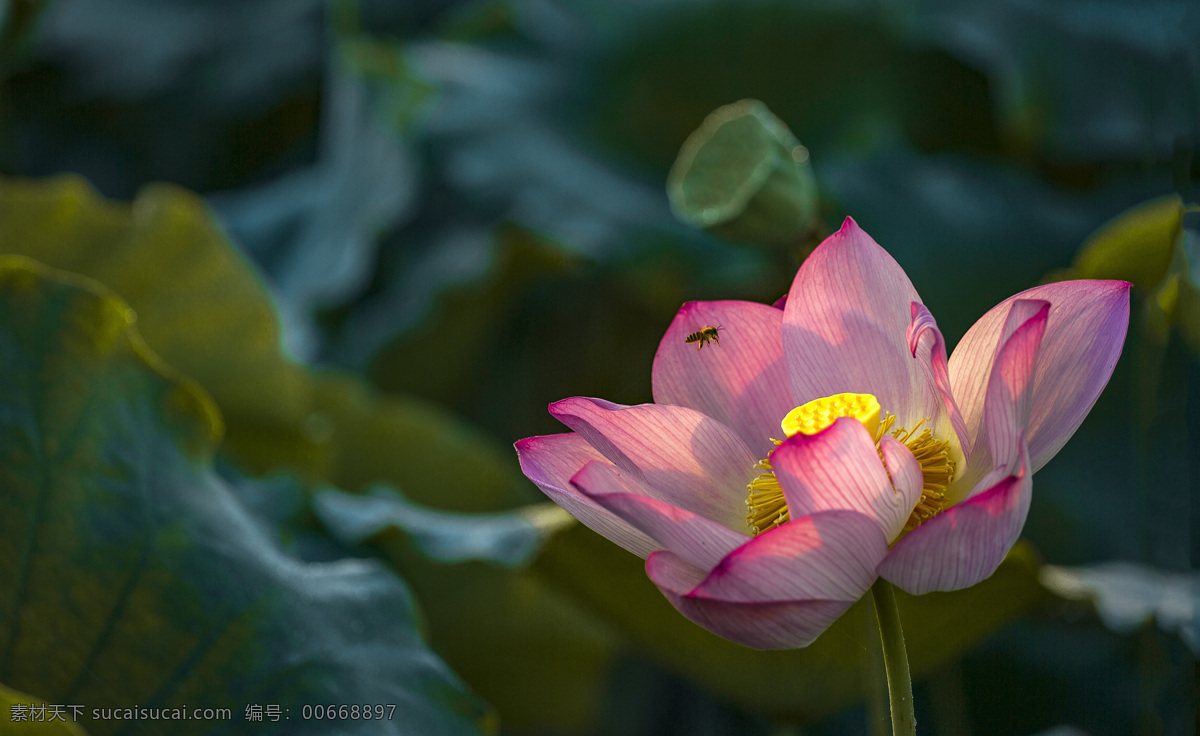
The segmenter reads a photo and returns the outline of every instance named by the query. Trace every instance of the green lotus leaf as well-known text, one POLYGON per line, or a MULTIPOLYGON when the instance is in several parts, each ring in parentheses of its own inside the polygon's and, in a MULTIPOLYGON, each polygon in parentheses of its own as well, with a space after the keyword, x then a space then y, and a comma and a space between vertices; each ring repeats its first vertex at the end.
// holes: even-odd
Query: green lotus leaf
POLYGON ((1200 654, 1200 644, 1197 640, 1193 623, 1194 592, 1200 585, 1200 575, 1194 572, 1177 572, 1139 563, 1116 561, 1081 567, 1064 567, 1047 565, 1040 571, 1040 577, 1046 586, 1065 599, 1086 601, 1092 604, 1099 619, 1109 630, 1123 634, 1129 634, 1151 624, 1178 636, 1194 654, 1200 654))
POLYGON ((368 496, 329 490, 316 494, 313 508, 337 539, 351 545, 372 541, 414 587, 429 615, 431 641, 462 676, 479 687, 491 702, 504 703, 505 725, 520 728, 553 727, 572 732, 585 732, 597 717, 615 654, 624 646, 620 635, 594 614, 556 590, 526 568, 529 561, 550 536, 576 523, 562 508, 547 502, 489 514, 445 512, 419 505, 384 487, 375 487, 368 496), (429 558, 444 564, 430 566, 429 558))
POLYGON ((516 568, 526 565, 550 536, 577 523, 562 507, 548 501, 508 511, 488 514, 470 514, 439 511, 413 503, 387 487, 380 486, 372 489, 369 494, 349 494, 332 488, 319 493, 314 497, 314 509, 338 539, 349 544, 359 544, 383 530, 394 527, 408 533, 422 553, 436 560, 453 563, 471 560, 487 560, 506 567, 516 568))
MULTIPOLYGON (((53 703, 86 705, 83 726, 92 734, 162 734, 163 723, 145 716, 92 718, 97 709, 230 709, 221 719, 226 733, 328 734, 333 723, 314 719, 305 706, 385 705, 383 719, 338 721, 340 733, 471 734, 495 730, 492 713, 421 641, 413 599, 402 583, 376 563, 354 560, 312 565, 286 557, 249 517, 209 464, 217 434, 216 410, 201 388, 157 359, 133 328, 134 314, 127 304, 98 283, 14 255, 0 257, 0 448, 0 590, 6 591, 0 623, 0 682, 53 703), (252 721, 248 707, 278 705, 280 720, 252 721)), ((199 718, 171 721, 173 734, 211 733, 216 722, 199 718)))
POLYGON ((529 728, 553 724, 562 729, 583 733, 598 714, 600 698, 621 642, 620 636, 599 618, 551 588, 525 567, 550 536, 577 523, 563 510, 549 501, 492 514, 447 513, 420 506, 382 486, 366 496, 329 490, 316 495, 314 509, 339 540, 355 545, 372 539, 415 586, 430 614, 433 643, 468 681, 484 683, 490 696, 507 705, 505 725, 529 728), (433 567, 426 560, 431 558, 447 564, 433 567), (486 606, 488 616, 477 615, 480 605, 486 606))

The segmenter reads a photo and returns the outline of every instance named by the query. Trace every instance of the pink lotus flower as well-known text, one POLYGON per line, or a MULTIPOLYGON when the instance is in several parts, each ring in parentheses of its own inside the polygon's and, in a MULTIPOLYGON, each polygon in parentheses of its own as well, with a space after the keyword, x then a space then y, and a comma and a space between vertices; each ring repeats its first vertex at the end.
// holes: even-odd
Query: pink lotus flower
POLYGON ((968 587, 991 575, 1018 538, 1030 505, 1032 476, 1066 443, 1094 404, 1118 360, 1129 321, 1129 284, 1117 281, 1070 281, 1035 287, 996 305, 967 332, 947 362, 942 335, 900 266, 850 219, 803 263, 785 301, 773 306, 735 301, 685 303, 661 341, 651 372, 655 404, 624 406, 593 398, 572 397, 549 405, 550 412, 573 431, 516 442, 522 469, 548 496, 590 528, 646 560, 647 574, 680 612, 716 634, 751 647, 765 649, 804 647, 868 590, 878 575, 913 594, 968 587), (720 344, 698 352, 684 337, 708 326, 720 326, 720 344))

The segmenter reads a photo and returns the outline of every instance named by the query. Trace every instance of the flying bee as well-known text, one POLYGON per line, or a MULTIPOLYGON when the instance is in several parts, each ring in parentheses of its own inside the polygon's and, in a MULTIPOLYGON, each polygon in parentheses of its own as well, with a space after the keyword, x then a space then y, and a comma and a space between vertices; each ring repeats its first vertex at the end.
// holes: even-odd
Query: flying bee
POLYGON ((701 329, 688 335, 685 339, 685 343, 689 344, 694 343, 698 343, 697 348, 698 352, 708 342, 713 341, 720 346, 719 333, 722 327, 705 326, 701 329))

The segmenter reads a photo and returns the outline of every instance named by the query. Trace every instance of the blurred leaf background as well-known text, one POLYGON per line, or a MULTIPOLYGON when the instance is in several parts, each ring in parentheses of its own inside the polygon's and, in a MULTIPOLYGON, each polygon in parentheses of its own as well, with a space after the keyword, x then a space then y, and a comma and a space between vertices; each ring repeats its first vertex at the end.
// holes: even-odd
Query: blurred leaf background
MULTIPOLYGON (((0 10, 0 491, 6 530, 0 552, 0 679, 5 701, 232 708, 229 724, 189 724, 196 733, 332 733, 333 724, 297 721, 302 705, 399 702, 395 722, 340 722, 346 733, 661 734, 876 734, 881 724, 870 607, 856 606, 808 650, 766 654, 732 646, 681 618, 645 578, 638 560, 560 515, 516 469, 513 440, 563 430, 544 410, 549 401, 580 394, 633 404, 650 400, 650 367, 661 333, 685 300, 774 300, 785 293, 806 250, 850 214, 903 265, 952 345, 996 301, 1052 278, 1122 278, 1135 283, 1130 337, 1110 385, 1075 438, 1039 475, 1025 538, 993 578, 967 592, 902 599, 922 734, 1189 734, 1197 729, 1195 609, 1200 528, 1200 216, 1187 207, 1200 201, 1200 7, 1191 2, 904 0, 900 2, 437 0, 6 0, 0 10), (819 195, 810 232, 783 246, 724 239, 677 222, 667 204, 667 174, 684 141, 715 108, 744 98, 760 99, 806 148, 819 195), (253 702, 290 708, 292 723, 249 723, 242 710, 253 702)), ((114 724, 83 719, 87 733, 115 733, 114 724)), ((121 733, 162 733, 145 721, 121 733)))

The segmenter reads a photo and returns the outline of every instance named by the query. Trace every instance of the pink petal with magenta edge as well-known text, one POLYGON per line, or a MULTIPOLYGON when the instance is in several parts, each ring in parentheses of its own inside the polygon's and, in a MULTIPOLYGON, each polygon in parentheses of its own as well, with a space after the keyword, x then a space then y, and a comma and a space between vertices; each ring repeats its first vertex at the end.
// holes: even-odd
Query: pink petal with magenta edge
POLYGON ((655 403, 685 406, 701 412, 733 429, 759 458, 764 457, 774 447, 769 438, 782 436, 780 422, 793 405, 782 350, 781 332, 783 311, 762 304, 736 301, 690 302, 681 308, 662 338, 653 363, 652 380, 655 403), (710 343, 702 347, 684 342, 687 336, 708 326, 722 327, 718 335, 719 343, 710 343))
POLYGON ((571 479, 572 484, 588 497, 652 539, 661 547, 679 556, 690 564, 710 569, 730 552, 748 541, 748 537, 717 523, 664 502, 644 495, 640 486, 625 476, 614 466, 602 461, 591 461, 571 479))
POLYGON ((1027 445, 1021 438, 1020 445, 1021 464, 1017 472, 1000 478, 978 494, 923 523, 897 543, 877 569, 880 575, 909 593, 918 595, 933 591, 948 591, 969 587, 989 577, 998 567, 1019 536, 1027 515, 1031 499, 1031 474, 1029 470, 1027 445))
POLYGON ((590 499, 578 493, 568 480, 589 462, 605 462, 600 454, 579 435, 572 433, 532 437, 520 440, 515 444, 521 469, 549 498, 589 528, 631 552, 644 558, 661 547, 653 540, 590 499))
POLYGON ((870 432, 859 420, 844 416, 816 435, 795 434, 779 446, 770 457, 772 467, 786 499, 790 516, 796 518, 822 511, 839 510, 856 511, 876 521, 887 540, 894 539, 900 532, 919 498, 922 484, 919 465, 907 447, 890 437, 885 438, 885 456, 896 470, 897 482, 894 486, 870 432))
POLYGON ((843 392, 875 394, 884 410, 896 415, 899 426, 914 426, 916 422, 940 411, 941 400, 910 352, 906 335, 911 319, 911 303, 921 301, 903 269, 849 217, 839 231, 825 240, 800 266, 784 309, 783 345, 796 404, 843 392))
MULTIPOLYGON (((763 650, 793 649, 808 646, 851 606, 852 602, 833 600, 792 601, 768 603, 745 603, 689 598, 659 586, 664 595, 680 613, 702 627, 724 638, 747 647, 763 650)), ((662 576, 668 575, 667 570, 673 565, 687 565, 669 552, 655 552, 646 565, 649 572, 652 567, 662 576)))
POLYGON ((820 512, 790 521, 756 536, 728 554, 689 589, 679 588, 673 584, 694 582, 686 579, 658 579, 647 565, 652 579, 689 598, 751 603, 810 600, 831 600, 856 601, 875 579, 875 568, 887 553, 887 543, 875 520, 856 512, 839 510, 820 512))
POLYGON ((732 429, 713 419, 686 407, 650 404, 624 406, 597 399, 574 397, 550 405, 550 413, 582 436, 608 460, 647 489, 647 495, 720 523, 736 531, 748 532, 745 516, 746 485, 754 474, 754 466, 758 459, 732 429))
POLYGON ((1109 379, 1122 350, 1129 319, 1129 283, 1121 281, 1067 281, 1035 287, 1009 298, 986 313, 966 334, 953 351, 948 364, 951 385, 972 441, 982 429, 985 390, 1009 311, 1016 300, 1045 300, 1051 304, 1043 343, 1034 373, 1028 437, 1032 474, 1045 465, 1071 437, 1091 409, 1109 379))
POLYGON ((875 521, 854 512, 833 511, 798 519, 765 532, 732 552, 709 573, 668 551, 653 553, 647 561, 647 573, 668 599, 686 617, 715 633, 740 644, 761 649, 795 648, 808 645, 867 590, 875 578, 874 568, 888 548, 875 521))

